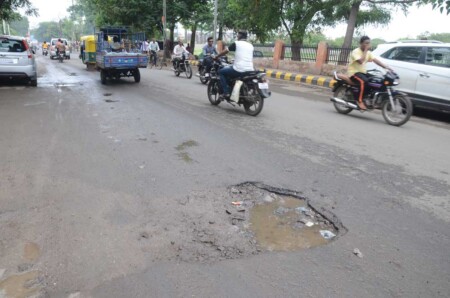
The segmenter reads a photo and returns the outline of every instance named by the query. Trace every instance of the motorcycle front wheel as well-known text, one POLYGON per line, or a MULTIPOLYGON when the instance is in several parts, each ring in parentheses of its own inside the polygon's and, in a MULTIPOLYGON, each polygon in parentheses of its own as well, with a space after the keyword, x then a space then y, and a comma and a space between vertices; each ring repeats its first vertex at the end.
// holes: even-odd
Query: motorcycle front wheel
POLYGON ((186 71, 185 72, 187 78, 189 79, 193 78, 192 77, 193 72, 190 64, 189 64, 185 66, 186 71))
POLYGON ((397 107, 392 107, 390 100, 385 100, 382 106, 382 114, 385 121, 389 124, 395 126, 399 126, 403 125, 408 122, 413 112, 413 106, 411 100, 407 97, 403 95, 394 95, 394 100, 397 104, 397 107))
POLYGON ((200 73, 199 71, 200 76, 200 80, 202 84, 207 84, 208 82, 208 78, 205 77, 205 68, 201 68, 200 73))
POLYGON ((211 104, 214 105, 219 105, 221 101, 220 102, 219 95, 220 97, 219 90, 219 82, 216 80, 211 80, 208 85, 207 88, 207 92, 208 98, 211 104))
MULTIPOLYGON (((347 88, 343 86, 340 86, 334 93, 334 97, 347 101, 350 101, 352 96, 351 92, 347 92, 347 88)), ((344 105, 339 103, 333 102, 335 108, 338 113, 343 114, 348 114, 354 109, 350 108, 349 108, 344 105)))

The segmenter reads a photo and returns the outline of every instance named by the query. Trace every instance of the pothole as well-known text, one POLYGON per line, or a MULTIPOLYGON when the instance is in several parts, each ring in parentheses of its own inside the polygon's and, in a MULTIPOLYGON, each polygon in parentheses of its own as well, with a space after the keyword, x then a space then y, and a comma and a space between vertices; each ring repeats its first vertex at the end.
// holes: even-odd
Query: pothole
POLYGON ((107 97, 112 96, 112 93, 104 93, 103 96, 107 97))
POLYGON ((274 188, 256 183, 246 183, 231 188, 230 192, 234 200, 230 203, 230 207, 226 210, 233 225, 239 226, 242 230, 247 231, 261 249, 269 251, 292 251, 316 247, 327 244, 341 236, 346 230, 335 215, 323 208, 319 209, 311 205, 309 201, 292 191, 274 188))

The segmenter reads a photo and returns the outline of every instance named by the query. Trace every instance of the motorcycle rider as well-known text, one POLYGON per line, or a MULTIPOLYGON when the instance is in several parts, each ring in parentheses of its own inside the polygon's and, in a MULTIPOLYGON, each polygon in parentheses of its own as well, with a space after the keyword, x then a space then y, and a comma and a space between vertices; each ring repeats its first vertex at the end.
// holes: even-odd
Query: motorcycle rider
POLYGON ((362 111, 367 109, 363 101, 365 87, 368 81, 366 66, 366 62, 373 62, 378 65, 392 72, 392 69, 388 66, 375 57, 370 50, 371 44, 371 39, 367 36, 363 36, 360 40, 360 46, 354 50, 352 52, 350 56, 350 62, 348 66, 348 75, 350 78, 350 80, 359 86, 358 103, 357 101, 358 106, 362 111))
POLYGON ((59 39, 58 40, 56 44, 56 53, 58 58, 60 52, 65 52, 66 48, 66 47, 62 41, 63 40, 59 39))
POLYGON ((213 56, 218 54, 216 49, 213 44, 213 37, 208 37, 207 42, 207 43, 203 48, 203 66, 205 69, 205 77, 208 77, 212 66, 212 61, 214 57, 213 56))
POLYGON ((223 51, 217 55, 215 59, 217 59, 227 54, 231 51, 235 52, 235 59, 233 65, 222 68, 219 72, 220 80, 223 92, 222 98, 229 100, 230 96, 230 88, 229 83, 231 79, 239 77, 246 72, 254 71, 253 60, 253 56, 254 48, 252 44, 247 41, 247 31, 239 31, 237 37, 238 40, 230 45, 230 46, 223 51))
POLYGON ((185 54, 189 55, 189 53, 184 46, 182 40, 180 40, 182 39, 178 40, 178 45, 174 47, 173 54, 174 55, 173 60, 173 69, 171 69, 175 71, 177 69, 180 62, 185 60, 185 54))
POLYGON ((48 50, 48 46, 49 46, 45 40, 42 45, 42 48, 43 52, 48 50))

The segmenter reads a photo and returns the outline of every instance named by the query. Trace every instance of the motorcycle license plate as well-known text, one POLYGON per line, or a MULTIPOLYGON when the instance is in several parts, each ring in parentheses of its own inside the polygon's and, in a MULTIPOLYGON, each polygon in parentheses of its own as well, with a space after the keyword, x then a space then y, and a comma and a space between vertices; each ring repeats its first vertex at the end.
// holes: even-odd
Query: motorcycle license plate
POLYGON ((258 83, 259 90, 260 89, 269 89, 269 84, 267 83, 258 83))

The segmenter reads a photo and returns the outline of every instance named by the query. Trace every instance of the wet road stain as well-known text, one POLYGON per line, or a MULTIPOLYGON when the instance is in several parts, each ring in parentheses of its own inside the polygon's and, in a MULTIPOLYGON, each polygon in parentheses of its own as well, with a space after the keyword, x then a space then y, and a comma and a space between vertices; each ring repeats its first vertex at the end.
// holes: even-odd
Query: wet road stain
POLYGON ((195 161, 190 157, 190 156, 188 152, 186 152, 187 149, 193 147, 195 147, 199 145, 196 141, 192 140, 189 140, 182 143, 176 147, 174 148, 178 151, 177 155, 179 158, 187 163, 191 163, 195 161))
POLYGON ((104 93, 103 96, 108 97, 108 96, 112 96, 112 93, 104 93))
POLYGON ((187 149, 187 148, 194 147, 199 145, 196 141, 192 140, 187 140, 189 141, 186 141, 182 143, 176 147, 176 150, 181 151, 183 151, 187 149))
POLYGON ((106 99, 105 102, 110 103, 120 102, 119 101, 119 100, 106 99))
POLYGON ((32 271, 21 274, 17 275, 13 275, 1 281, 0 282, 0 297, 6 297, 23 298, 32 296, 37 294, 40 289, 39 285, 39 271, 32 271))
POLYGON ((337 233, 331 224, 330 224, 318 214, 314 213, 307 205, 305 201, 294 197, 279 197, 273 201, 255 205, 250 212, 250 228, 260 246, 270 251, 291 251, 309 248, 327 244, 330 242, 321 235, 321 231, 326 230, 330 231, 335 234, 337 233))
POLYGON ((25 244, 24 249, 24 253, 23 257, 27 260, 32 261, 36 261, 39 257, 41 252, 39 247, 36 243, 30 242, 29 242, 25 244))

